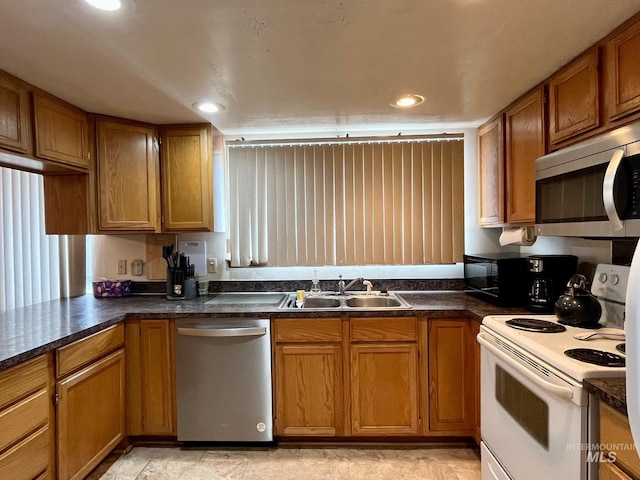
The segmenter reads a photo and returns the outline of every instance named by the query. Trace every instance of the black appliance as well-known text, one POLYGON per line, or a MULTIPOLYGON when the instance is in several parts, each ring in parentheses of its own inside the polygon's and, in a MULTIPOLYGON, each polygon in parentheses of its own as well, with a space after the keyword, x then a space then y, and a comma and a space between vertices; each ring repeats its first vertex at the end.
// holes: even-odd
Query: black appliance
POLYGON ((528 275, 527 258, 517 253, 487 253, 483 254, 464 255, 464 272, 465 290, 468 294, 502 307, 513 307, 524 306, 527 301, 528 275))
POLYGON ((554 304, 559 297, 564 294, 568 280, 576 273, 578 257, 571 255, 533 255, 526 258, 529 275, 528 300, 526 306, 529 310, 544 313, 552 313, 554 310, 554 304))

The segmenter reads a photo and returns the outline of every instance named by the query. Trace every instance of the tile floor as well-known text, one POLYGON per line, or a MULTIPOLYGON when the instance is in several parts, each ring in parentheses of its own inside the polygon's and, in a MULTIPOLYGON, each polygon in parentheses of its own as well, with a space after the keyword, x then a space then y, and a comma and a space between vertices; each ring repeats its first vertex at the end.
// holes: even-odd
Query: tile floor
POLYGON ((471 449, 419 448, 313 448, 233 449, 202 450, 192 449, 137 447, 113 462, 106 472, 95 472, 88 478, 104 480, 285 480, 360 480, 394 480, 398 479, 419 480, 479 480, 481 475, 478 451, 471 449))

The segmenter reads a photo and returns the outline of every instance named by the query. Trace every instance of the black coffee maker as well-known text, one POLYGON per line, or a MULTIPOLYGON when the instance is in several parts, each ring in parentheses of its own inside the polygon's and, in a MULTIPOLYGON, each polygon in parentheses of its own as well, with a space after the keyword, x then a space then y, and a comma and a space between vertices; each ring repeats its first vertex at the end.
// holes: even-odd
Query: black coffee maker
POLYGON ((532 311, 542 313, 553 313, 556 300, 564 293, 568 280, 576 273, 578 258, 572 255, 533 255, 527 257, 527 261, 529 273, 529 290, 527 308, 532 311))

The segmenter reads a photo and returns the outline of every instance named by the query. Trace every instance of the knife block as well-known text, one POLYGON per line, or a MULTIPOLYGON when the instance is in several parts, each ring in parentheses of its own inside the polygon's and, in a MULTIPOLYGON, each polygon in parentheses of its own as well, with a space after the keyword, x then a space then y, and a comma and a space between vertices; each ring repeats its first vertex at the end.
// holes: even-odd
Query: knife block
POLYGON ((169 300, 188 300, 196 298, 197 293, 196 282, 195 278, 184 278, 184 271, 174 268, 167 268, 166 297, 169 300))

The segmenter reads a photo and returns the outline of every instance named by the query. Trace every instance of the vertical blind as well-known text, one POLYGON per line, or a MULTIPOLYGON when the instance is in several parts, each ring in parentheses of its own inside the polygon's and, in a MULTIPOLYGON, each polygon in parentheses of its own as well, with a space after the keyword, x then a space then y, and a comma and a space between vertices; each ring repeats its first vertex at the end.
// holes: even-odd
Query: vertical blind
POLYGON ((0 238, 3 242, 0 246, 0 311, 17 308, 53 299, 60 297, 59 241, 57 236, 46 236, 44 224, 44 189, 42 176, 0 167, 0 238))
POLYGON ((434 139, 423 138, 407 141, 347 142, 328 144, 229 145, 229 185, 231 266, 263 265, 282 266, 429 264, 444 264, 462 261, 464 246, 463 139, 434 139))

